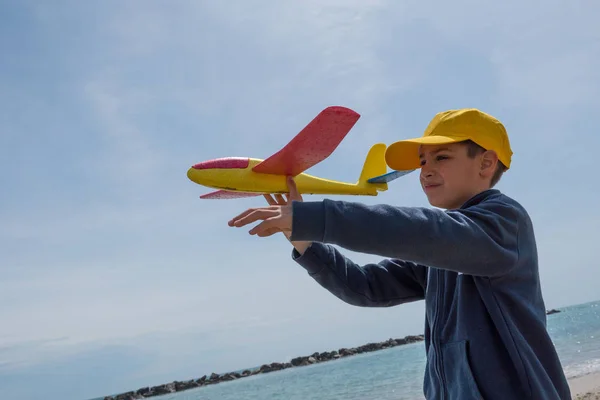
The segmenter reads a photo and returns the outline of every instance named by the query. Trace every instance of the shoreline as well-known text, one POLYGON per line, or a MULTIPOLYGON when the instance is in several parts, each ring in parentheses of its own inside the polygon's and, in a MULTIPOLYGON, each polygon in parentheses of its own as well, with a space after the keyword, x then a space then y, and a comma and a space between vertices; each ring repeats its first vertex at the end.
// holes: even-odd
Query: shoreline
POLYGON ((202 387, 262 374, 293 368, 311 365, 335 360, 360 354, 367 353, 420 342, 424 341, 424 335, 409 335, 403 338, 395 339, 391 338, 382 342, 374 342, 351 348, 341 348, 337 350, 320 352, 316 352, 310 355, 296 357, 285 363, 275 362, 268 364, 264 364, 259 367, 244 369, 241 373, 236 371, 219 374, 213 373, 210 375, 205 375, 198 379, 182 381, 175 381, 170 383, 149 387, 141 388, 137 390, 110 396, 105 396, 103 400, 133 400, 144 399, 202 387))
POLYGON ((573 400, 596 400, 600 399, 600 372, 594 372, 592 373, 568 379, 569 384, 573 400))
MULTIPOLYGON (((568 382, 573 400, 600 400, 600 371, 574 377, 568 378, 568 382)), ((110 396, 104 397, 104 400, 120 400, 143 399, 169 393, 146 393, 145 395, 139 391, 145 392, 145 389, 153 392, 152 389, 159 388, 164 386, 173 385, 173 392, 178 392, 186 389, 180 388, 177 390, 176 385, 186 382, 176 382, 170 384, 147 388, 120 394, 114 397, 110 396)), ((262 367, 253 369, 257 372, 245 376, 251 376, 261 373, 265 373, 268 371, 261 371, 262 367)), ((198 385, 190 388, 206 386, 210 384, 215 384, 220 382, 214 382, 210 383, 210 377, 204 385, 198 385)), ((325 362, 323 361, 317 361, 312 363, 325 362)), ((308 359, 313 356, 307 356, 308 359)), ((341 358, 341 356, 333 359, 341 358)), ((305 357, 297 357, 302 359, 305 357)), ((410 338, 411 336, 406 337, 410 338)))

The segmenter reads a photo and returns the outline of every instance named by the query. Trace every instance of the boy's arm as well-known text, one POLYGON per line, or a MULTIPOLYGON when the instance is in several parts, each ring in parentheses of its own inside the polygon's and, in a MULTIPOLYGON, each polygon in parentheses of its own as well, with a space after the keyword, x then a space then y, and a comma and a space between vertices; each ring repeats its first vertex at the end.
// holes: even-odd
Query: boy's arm
POLYGON ((412 263, 395 260, 385 260, 373 264, 359 265, 343 255, 332 246, 323 243, 313 242, 301 255, 296 249, 292 250, 292 258, 306 269, 309 275, 323 287, 343 301, 349 304, 362 307, 387 307, 424 299, 427 275, 427 268, 412 263))
POLYGON ((325 199, 318 202, 293 203, 291 240, 308 240, 334 244, 355 251, 412 261, 419 264, 475 275, 492 276, 501 275, 514 266, 518 256, 518 211, 509 205, 498 201, 490 200, 466 209, 448 211, 416 207, 397 207, 385 205, 368 206, 363 204, 325 199))

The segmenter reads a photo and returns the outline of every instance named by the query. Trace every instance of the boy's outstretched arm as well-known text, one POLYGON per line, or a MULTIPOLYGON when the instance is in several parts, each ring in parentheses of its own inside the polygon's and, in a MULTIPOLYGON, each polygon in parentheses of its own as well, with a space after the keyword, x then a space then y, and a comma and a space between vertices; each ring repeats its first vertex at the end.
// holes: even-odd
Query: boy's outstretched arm
POLYGON ((412 261, 419 264, 480 276, 497 276, 507 272, 515 265, 519 256, 518 239, 518 219, 524 217, 515 206, 493 199, 462 209, 446 211, 419 207, 400 207, 385 205, 366 206, 362 203, 327 200, 316 202, 292 203, 290 212, 292 216, 292 240, 312 240, 335 244, 350 250, 412 261))
POLYGON ((259 224, 251 229, 249 233, 261 236, 268 236, 278 231, 287 232, 291 241, 312 241, 335 244, 353 251, 380 255, 386 257, 411 261, 417 264, 480 276, 499 276, 509 271, 516 263, 519 256, 518 239, 519 219, 526 219, 527 215, 518 207, 493 199, 463 209, 447 211, 417 207, 399 207, 387 205, 368 206, 364 204, 326 199, 322 201, 306 202, 294 201, 288 205, 247 210, 230 221, 230 225, 240 227, 262 219, 259 224))
POLYGON ((424 299, 427 281, 427 268, 413 263, 396 260, 383 260, 378 263, 373 263, 362 265, 357 264, 342 254, 333 246, 317 242, 313 242, 301 255, 295 248, 293 254, 294 260, 307 270, 308 274, 323 287, 343 301, 356 306, 367 307, 387 307, 424 299))

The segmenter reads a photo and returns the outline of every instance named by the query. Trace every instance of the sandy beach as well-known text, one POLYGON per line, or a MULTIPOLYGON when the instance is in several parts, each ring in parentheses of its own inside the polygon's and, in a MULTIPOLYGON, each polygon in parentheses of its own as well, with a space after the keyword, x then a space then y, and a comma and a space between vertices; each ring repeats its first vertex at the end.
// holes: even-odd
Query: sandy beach
POLYGON ((595 373, 576 378, 569 379, 569 383, 571 390, 572 395, 574 400, 600 400, 600 373, 595 373))

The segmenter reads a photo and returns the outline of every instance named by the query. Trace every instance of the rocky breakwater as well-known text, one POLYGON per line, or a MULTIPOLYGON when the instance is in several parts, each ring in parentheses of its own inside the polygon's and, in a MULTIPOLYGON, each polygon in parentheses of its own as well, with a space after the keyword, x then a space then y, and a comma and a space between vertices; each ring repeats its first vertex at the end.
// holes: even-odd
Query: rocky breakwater
POLYGON ((178 392, 242 378, 281 370, 289 368, 306 366, 310 365, 334 360, 359 354, 381 350, 407 344, 419 342, 424 340, 423 335, 411 335, 404 338, 394 339, 389 339, 383 342, 370 343, 352 348, 341 348, 337 350, 327 352, 316 352, 310 355, 295 357, 290 362, 282 363, 274 362, 269 364, 265 364, 257 368, 247 369, 240 372, 231 372, 220 374, 213 373, 210 375, 205 375, 198 379, 182 381, 177 381, 157 386, 141 388, 137 390, 113 396, 106 396, 103 400, 136 400, 178 392))

